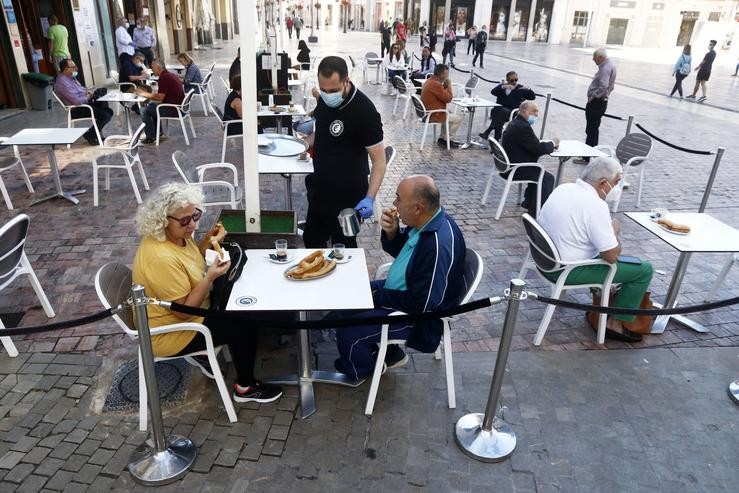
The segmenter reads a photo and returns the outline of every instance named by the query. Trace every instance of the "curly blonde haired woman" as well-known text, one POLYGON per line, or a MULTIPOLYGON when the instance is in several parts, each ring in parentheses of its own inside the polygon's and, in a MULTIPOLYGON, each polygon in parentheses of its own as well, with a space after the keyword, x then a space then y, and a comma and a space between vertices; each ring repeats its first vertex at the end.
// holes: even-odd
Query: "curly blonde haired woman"
MULTIPOLYGON (((204 253, 212 236, 222 237, 226 231, 218 226, 206 233, 198 246, 192 236, 203 213, 203 195, 198 189, 187 185, 174 183, 162 186, 139 208, 136 219, 137 231, 142 238, 133 263, 133 282, 144 286, 148 295, 194 307, 208 308, 210 304, 210 291, 214 280, 228 271, 231 262, 214 263, 206 269, 204 253)), ((149 324, 154 327, 184 322, 202 323, 210 329, 214 345, 228 344, 237 375, 233 393, 235 402, 272 402, 283 394, 278 387, 262 384, 255 379, 253 370, 256 356, 257 333, 255 328, 234 327, 218 319, 203 318, 171 311, 155 305, 147 305, 149 324)), ((152 336, 153 353, 158 356, 184 355, 205 349, 205 340, 201 333, 184 330, 152 336)), ((207 357, 187 357, 190 363, 196 365, 209 377, 213 378, 207 357)))

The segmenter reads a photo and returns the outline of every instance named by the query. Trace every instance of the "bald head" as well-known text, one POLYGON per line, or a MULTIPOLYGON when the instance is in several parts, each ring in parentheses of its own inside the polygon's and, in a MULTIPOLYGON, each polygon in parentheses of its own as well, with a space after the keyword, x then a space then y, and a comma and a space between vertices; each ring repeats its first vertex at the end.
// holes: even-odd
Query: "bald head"
POLYGON ((403 222, 409 226, 418 228, 424 225, 436 213, 440 206, 440 193, 438 188, 431 177, 427 175, 412 175, 402 180, 397 187, 395 204, 403 222))
POLYGON ((519 116, 523 117, 524 119, 528 119, 529 115, 538 116, 539 110, 538 106, 535 101, 526 100, 521 103, 519 107, 519 116))

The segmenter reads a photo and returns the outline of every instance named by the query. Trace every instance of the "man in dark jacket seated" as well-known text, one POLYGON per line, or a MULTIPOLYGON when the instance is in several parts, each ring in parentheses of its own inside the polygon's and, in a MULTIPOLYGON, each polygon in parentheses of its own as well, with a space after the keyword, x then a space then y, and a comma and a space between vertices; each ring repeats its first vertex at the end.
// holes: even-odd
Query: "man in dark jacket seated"
MULTIPOLYGON (((350 316, 381 316, 397 311, 413 314, 450 308, 458 304, 465 288, 464 283, 465 242, 460 229, 440 205, 440 193, 430 176, 417 175, 405 178, 397 187, 393 209, 384 209, 380 220, 382 248, 394 258, 386 279, 372 282, 375 309, 350 316), (403 230, 399 230, 399 218, 407 227, 403 230)), ((363 379, 373 373, 381 332, 380 324, 337 329, 337 344, 340 355, 335 364, 337 370, 355 379, 363 379)), ((406 339, 408 347, 424 352, 435 352, 444 330, 440 319, 412 324, 391 324, 388 331, 389 339, 406 339)), ((388 369, 407 364, 408 356, 396 345, 389 345, 385 360, 388 369)))
MULTIPOLYGON (((536 163, 540 156, 553 152, 559 145, 559 140, 556 136, 552 141, 540 141, 536 136, 532 127, 537 122, 539 109, 536 103, 532 101, 525 101, 520 105, 518 115, 508 125, 503 134, 501 144, 512 164, 521 163, 536 163)), ((531 216, 536 218, 536 197, 537 191, 536 184, 528 183, 525 193, 525 199, 521 206, 527 209, 531 216)), ((538 180, 540 168, 532 166, 520 166, 515 171, 515 179, 538 180)), ((553 190, 554 184, 554 177, 550 172, 545 172, 542 184, 541 199, 542 206, 553 190)), ((500 174, 504 179, 508 178, 509 172, 500 174)))
POLYGON ((511 71, 506 74, 506 82, 498 85, 491 90, 491 94, 496 97, 497 106, 492 109, 492 120, 490 126, 483 132, 478 135, 486 141, 491 133, 494 129, 494 138, 500 142, 503 128, 510 117, 511 112, 520 106, 523 101, 535 99, 535 94, 533 90, 518 83, 518 76, 516 72, 511 71))

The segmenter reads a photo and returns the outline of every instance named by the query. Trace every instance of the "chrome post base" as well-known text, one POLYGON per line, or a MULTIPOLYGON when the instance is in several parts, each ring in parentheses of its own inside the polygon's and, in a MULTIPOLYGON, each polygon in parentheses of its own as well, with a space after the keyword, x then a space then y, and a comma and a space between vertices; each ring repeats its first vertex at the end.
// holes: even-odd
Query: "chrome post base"
POLYGON ((195 445, 187 438, 177 435, 172 435, 166 439, 167 447, 163 452, 157 452, 152 442, 148 440, 138 447, 131 455, 128 468, 134 480, 141 484, 149 486, 163 485, 177 480, 185 475, 194 463, 197 453, 195 445))
POLYGON ((739 378, 731 383, 730 384, 728 388, 728 393, 729 395, 736 404, 739 404, 739 378))
POLYGON ((510 426, 500 419, 495 418, 491 432, 482 429, 485 414, 479 413, 471 413, 460 418, 455 427, 455 440, 460 449, 467 455, 482 462, 496 462, 503 461, 512 454, 516 446, 516 437, 510 426))

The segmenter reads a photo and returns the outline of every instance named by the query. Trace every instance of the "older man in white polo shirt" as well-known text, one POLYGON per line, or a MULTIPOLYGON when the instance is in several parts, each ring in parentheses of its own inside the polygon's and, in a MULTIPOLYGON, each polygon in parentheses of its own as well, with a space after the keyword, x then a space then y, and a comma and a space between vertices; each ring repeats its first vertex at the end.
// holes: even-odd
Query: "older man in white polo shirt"
MULTIPOLYGON (((599 256, 608 263, 617 263, 617 270, 613 282, 622 284, 612 306, 626 308, 638 308, 652 278, 652 265, 648 262, 631 260, 627 263, 618 259, 622 248, 617 236, 620 232, 620 223, 615 219, 611 220, 610 212, 606 201, 611 201, 620 190, 619 182, 622 174, 622 166, 613 158, 597 158, 590 162, 576 182, 564 184, 556 188, 542 207, 537 221, 551 238, 557 248, 562 260, 568 262, 588 260, 599 256)), ((631 342, 640 340, 641 336, 628 330, 623 324, 634 321, 635 316, 615 315, 608 318, 606 337, 631 342)), ((586 284, 602 282, 607 274, 607 267, 602 265, 580 267, 573 270, 566 281, 568 285, 586 284)), ((555 282, 560 273, 546 275, 555 282)))

